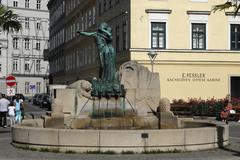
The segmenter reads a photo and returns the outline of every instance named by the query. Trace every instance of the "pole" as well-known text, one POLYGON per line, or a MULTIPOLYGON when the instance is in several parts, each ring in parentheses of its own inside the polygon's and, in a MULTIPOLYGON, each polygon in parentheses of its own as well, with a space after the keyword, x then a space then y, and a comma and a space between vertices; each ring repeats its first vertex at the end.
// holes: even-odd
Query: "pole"
POLYGON ((151 70, 153 74, 153 67, 154 63, 155 62, 151 61, 151 70))

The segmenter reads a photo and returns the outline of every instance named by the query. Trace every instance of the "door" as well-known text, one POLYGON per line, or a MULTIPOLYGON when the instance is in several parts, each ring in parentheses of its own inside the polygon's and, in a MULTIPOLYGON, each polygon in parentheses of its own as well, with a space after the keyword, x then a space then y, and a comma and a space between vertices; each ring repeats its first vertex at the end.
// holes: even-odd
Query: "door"
POLYGON ((231 98, 240 98, 240 77, 238 76, 233 76, 229 79, 231 79, 231 84, 230 82, 231 90, 231 98))

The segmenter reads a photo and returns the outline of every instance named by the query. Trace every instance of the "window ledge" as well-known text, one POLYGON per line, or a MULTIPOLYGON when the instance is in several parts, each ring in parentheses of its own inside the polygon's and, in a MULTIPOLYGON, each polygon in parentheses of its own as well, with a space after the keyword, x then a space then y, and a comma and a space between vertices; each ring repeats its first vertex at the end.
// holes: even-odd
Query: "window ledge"
POLYGON ((158 13, 167 14, 171 14, 172 10, 164 9, 146 9, 145 12, 148 13, 158 13))
POLYGON ((238 13, 235 15, 235 12, 225 12, 226 17, 227 16, 240 16, 240 13, 238 13))
POLYGON ((211 11, 196 11, 191 10, 187 11, 187 14, 202 15, 210 15, 211 13, 211 11))

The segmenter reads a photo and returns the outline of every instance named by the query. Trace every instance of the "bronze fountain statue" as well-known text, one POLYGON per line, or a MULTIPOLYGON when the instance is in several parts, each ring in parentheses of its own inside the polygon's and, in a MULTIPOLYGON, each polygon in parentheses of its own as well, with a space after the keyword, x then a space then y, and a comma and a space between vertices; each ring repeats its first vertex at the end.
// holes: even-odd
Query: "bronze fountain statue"
POLYGON ((93 78, 92 83, 92 91, 91 95, 94 97, 104 97, 108 98, 113 97, 125 97, 125 93, 124 86, 120 84, 120 83, 117 77, 115 63, 116 65, 116 52, 112 44, 112 29, 107 23, 103 22, 104 23, 101 23, 97 31, 93 32, 76 31, 81 35, 86 36, 90 36, 94 37, 97 45, 99 55, 100 63, 100 79, 93 78))

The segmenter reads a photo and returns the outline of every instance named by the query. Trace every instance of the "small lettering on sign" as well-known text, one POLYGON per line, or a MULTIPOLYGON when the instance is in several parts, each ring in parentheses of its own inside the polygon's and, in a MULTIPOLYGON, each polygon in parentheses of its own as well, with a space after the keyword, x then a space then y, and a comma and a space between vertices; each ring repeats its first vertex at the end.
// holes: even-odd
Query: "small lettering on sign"
POLYGON ((219 82, 221 81, 220 78, 211 77, 207 77, 205 73, 181 73, 181 76, 177 77, 171 77, 167 78, 167 81, 170 82, 219 82))

